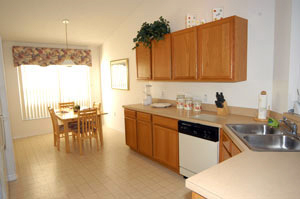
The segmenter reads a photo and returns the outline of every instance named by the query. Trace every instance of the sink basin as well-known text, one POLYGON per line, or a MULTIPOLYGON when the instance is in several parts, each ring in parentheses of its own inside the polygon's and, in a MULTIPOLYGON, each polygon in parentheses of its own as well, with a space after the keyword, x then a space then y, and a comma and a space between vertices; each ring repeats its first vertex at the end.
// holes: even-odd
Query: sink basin
POLYGON ((284 132, 284 130, 280 128, 273 128, 267 125, 263 124, 230 124, 226 126, 228 126, 233 130, 238 133, 241 134, 252 134, 259 135, 276 134, 283 134, 284 132))
POLYGON ((264 124, 228 124, 227 126, 248 146, 251 150, 258 151, 300 151, 300 139, 287 133, 285 129, 281 128, 273 128, 268 126, 264 124))
POLYGON ((261 150, 266 151, 264 150, 279 151, 300 151, 300 141, 290 136, 284 135, 280 136, 280 135, 267 136, 255 135, 247 135, 243 137, 245 141, 247 141, 251 148, 255 150, 261 150))

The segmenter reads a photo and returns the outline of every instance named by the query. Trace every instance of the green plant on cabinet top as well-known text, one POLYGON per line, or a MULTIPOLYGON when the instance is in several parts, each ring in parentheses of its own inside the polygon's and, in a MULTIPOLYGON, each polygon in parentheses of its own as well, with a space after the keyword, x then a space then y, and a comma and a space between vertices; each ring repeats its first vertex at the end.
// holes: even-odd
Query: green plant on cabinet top
POLYGON ((135 44, 136 45, 132 48, 134 49, 136 48, 141 44, 142 44, 146 47, 152 48, 151 41, 154 40, 158 41, 164 39, 164 35, 170 33, 170 28, 169 21, 168 21, 161 16, 160 18, 152 23, 150 23, 144 22, 141 27, 141 29, 137 32, 137 36, 133 39, 133 41, 135 44))

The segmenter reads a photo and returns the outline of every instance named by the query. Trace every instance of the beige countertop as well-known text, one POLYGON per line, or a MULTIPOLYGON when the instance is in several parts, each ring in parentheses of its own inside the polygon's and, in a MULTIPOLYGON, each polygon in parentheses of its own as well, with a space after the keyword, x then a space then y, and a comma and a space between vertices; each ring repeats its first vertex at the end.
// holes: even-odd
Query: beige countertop
POLYGON ((228 135, 233 141, 243 152, 238 155, 231 158, 191 177, 186 180, 186 187, 199 194, 207 198, 230 198, 234 199, 261 198, 279 199, 286 198, 300 198, 300 152, 258 152, 252 151, 224 124, 235 123, 256 123, 251 117, 235 115, 221 116, 217 116, 215 112, 205 112, 197 113, 190 111, 179 110, 174 107, 166 108, 154 108, 140 104, 128 105, 122 107, 129 109, 158 115, 167 117, 219 127, 224 129, 228 135), (194 119, 193 116, 201 114, 199 119, 194 119))

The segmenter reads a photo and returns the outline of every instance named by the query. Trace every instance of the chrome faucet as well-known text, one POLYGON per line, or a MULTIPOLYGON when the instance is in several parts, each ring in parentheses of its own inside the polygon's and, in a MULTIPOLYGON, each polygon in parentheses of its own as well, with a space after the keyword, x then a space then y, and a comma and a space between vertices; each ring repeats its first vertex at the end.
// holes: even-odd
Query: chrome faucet
POLYGON ((282 120, 279 121, 284 123, 286 127, 288 127, 290 131, 287 131, 293 135, 297 135, 297 124, 294 122, 290 120, 289 120, 285 117, 284 116, 282 120))

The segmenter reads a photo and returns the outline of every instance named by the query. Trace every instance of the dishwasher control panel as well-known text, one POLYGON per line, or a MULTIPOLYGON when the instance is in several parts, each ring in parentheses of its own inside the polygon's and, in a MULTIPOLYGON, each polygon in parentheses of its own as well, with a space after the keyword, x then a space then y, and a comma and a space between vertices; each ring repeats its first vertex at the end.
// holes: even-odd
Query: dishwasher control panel
POLYGON ((179 133, 181 133, 196 137, 215 142, 218 142, 219 140, 219 128, 205 125, 183 121, 178 121, 178 129, 179 133))

